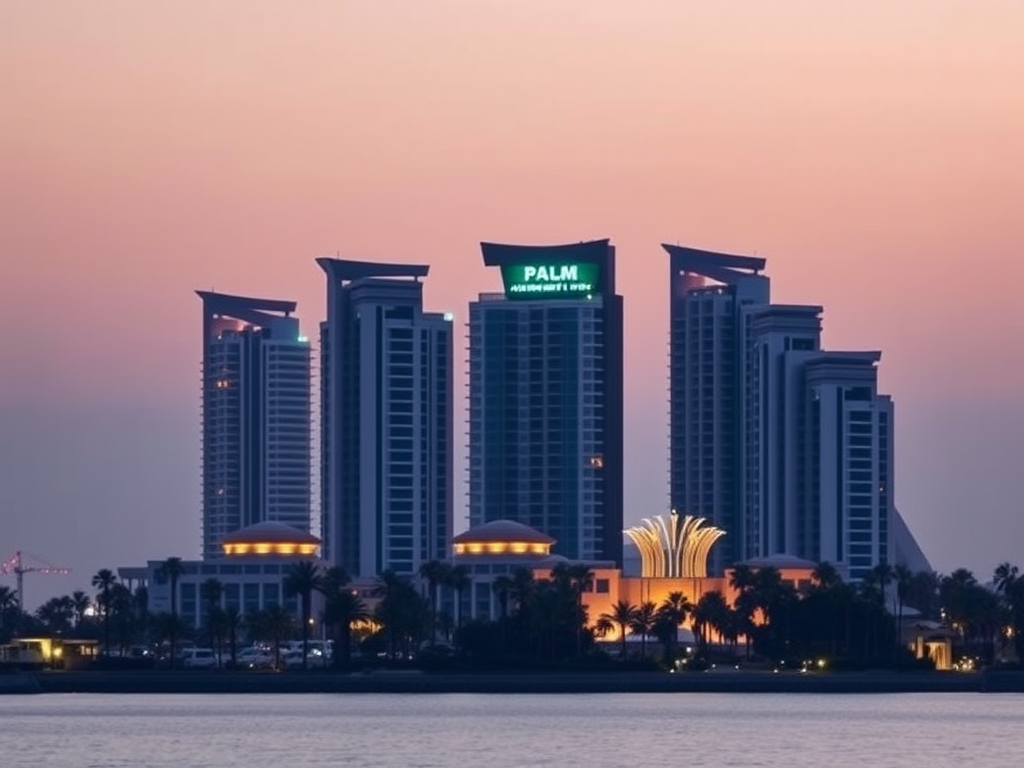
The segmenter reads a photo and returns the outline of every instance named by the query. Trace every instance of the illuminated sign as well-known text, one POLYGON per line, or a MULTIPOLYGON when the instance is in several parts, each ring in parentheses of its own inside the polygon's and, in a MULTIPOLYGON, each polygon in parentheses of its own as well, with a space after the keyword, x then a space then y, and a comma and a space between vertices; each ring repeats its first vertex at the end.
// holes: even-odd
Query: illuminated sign
POLYGON ((512 299, 536 299, 581 298, 599 292, 600 265, 595 263, 504 264, 501 268, 506 297, 512 299))

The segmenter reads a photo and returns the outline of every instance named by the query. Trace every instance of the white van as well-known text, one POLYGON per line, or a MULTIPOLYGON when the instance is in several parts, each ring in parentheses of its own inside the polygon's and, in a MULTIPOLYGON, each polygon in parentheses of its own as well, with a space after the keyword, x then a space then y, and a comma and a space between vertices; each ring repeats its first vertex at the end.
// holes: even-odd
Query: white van
POLYGON ((195 647, 182 650, 181 663, 183 668, 206 669, 213 668, 216 664, 216 657, 213 650, 209 648, 199 648, 195 647))

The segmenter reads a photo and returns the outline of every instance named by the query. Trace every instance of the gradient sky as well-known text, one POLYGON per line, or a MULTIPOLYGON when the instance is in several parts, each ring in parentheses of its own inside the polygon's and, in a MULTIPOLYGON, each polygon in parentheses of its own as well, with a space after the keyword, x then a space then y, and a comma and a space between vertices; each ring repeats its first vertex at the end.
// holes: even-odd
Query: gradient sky
MULTIPOLYGON (((969 567, 985 578, 1000 560, 1024 563, 1024 325, 1019 305, 1024 268, 1024 4, 1017 0, 790 1, 584 0, 333 0, 217 2, 35 2, 0 2, 0 557, 19 549, 74 570, 72 575, 27 577, 27 603, 86 587, 96 569, 199 553, 199 288, 294 299, 310 337, 326 310, 317 255, 428 262, 427 303, 464 321, 471 296, 500 286, 499 274, 481 267, 479 240, 551 243, 610 237, 618 248, 620 291, 626 296, 626 521, 665 511, 667 500, 667 262, 660 241, 767 257, 776 302, 822 303, 828 349, 882 349, 881 384, 897 401, 897 503, 937 570, 969 567)), ((464 365, 460 360, 456 405, 464 403, 464 365)))

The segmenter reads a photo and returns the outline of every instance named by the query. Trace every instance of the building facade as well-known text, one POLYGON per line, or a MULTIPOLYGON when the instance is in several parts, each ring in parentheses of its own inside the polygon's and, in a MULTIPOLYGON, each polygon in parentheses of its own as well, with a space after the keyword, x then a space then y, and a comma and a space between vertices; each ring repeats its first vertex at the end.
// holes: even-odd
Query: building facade
POLYGON ((546 532, 556 539, 555 554, 575 559, 622 562, 623 513, 623 302, 615 291, 615 250, 607 239, 559 246, 525 246, 482 243, 484 265, 501 268, 505 291, 500 294, 482 294, 470 306, 469 331, 469 521, 473 528, 498 519, 515 521, 546 532))
POLYGON ((805 365, 806 387, 806 426, 808 462, 806 480, 811 514, 807 515, 807 537, 816 548, 810 553, 815 559, 826 560, 840 566, 851 580, 860 581, 879 563, 909 564, 898 557, 892 542, 894 509, 893 404, 891 398, 877 392, 877 364, 881 356, 878 352, 827 352, 810 358, 805 365))
POLYGON ((372 263, 320 257, 317 262, 327 276, 327 319, 321 326, 321 493, 324 558, 345 569, 355 578, 371 578, 388 569, 402 575, 414 575, 424 562, 448 557, 453 521, 453 315, 423 311, 422 289, 428 266, 372 263))
POLYGON ((746 504, 750 511, 749 518, 758 522, 748 528, 747 557, 766 557, 779 553, 815 560, 820 546, 811 531, 814 514, 806 480, 809 469, 809 444, 805 427, 805 407, 807 396, 804 380, 804 363, 819 351, 822 307, 816 306, 770 305, 753 311, 750 325, 752 340, 750 416, 745 437, 748 447, 749 466, 746 504))
POLYGON ((852 581, 860 581, 876 564, 903 564, 918 570, 931 569, 894 505, 893 403, 877 389, 878 352, 829 352, 821 349, 822 306, 771 304, 764 260, 664 245, 670 256, 671 283, 670 406, 671 506, 680 513, 702 516, 726 533, 713 551, 709 572, 716 576, 736 562, 779 556, 831 562, 852 581))
POLYGON ((719 576, 728 565, 748 557, 756 548, 759 523, 748 496, 750 490, 747 468, 753 457, 747 436, 752 420, 753 393, 749 384, 752 344, 750 329, 751 310, 769 304, 769 279, 760 273, 766 265, 765 259, 723 254, 664 244, 670 260, 670 352, 669 375, 670 403, 670 506, 681 514, 699 515, 727 533, 712 553, 710 572, 719 576))
POLYGON ((249 298, 197 290, 203 304, 202 420, 202 557, 219 557, 223 538, 235 530, 265 521, 275 521, 309 532, 311 508, 311 407, 310 346, 300 332, 294 302, 249 298))
MULTIPOLYGON (((218 582, 220 591, 215 606, 225 610, 237 610, 241 615, 249 618, 273 606, 282 606, 298 621, 300 617, 299 596, 286 593, 285 581, 292 567, 302 560, 313 561, 322 571, 327 566, 318 556, 320 540, 308 533, 282 523, 264 522, 232 532, 224 538, 219 556, 201 561, 180 561, 181 573, 175 580, 173 602, 179 617, 188 626, 199 628, 206 624, 211 606, 210 596, 204 594, 204 584, 211 580, 218 582)), ((147 588, 148 610, 155 614, 172 612, 172 584, 164 569, 165 561, 149 561, 139 576, 139 569, 121 569, 120 577, 134 577, 147 588)), ((312 616, 319 617, 323 607, 323 596, 316 592, 312 594, 313 605, 312 616)))

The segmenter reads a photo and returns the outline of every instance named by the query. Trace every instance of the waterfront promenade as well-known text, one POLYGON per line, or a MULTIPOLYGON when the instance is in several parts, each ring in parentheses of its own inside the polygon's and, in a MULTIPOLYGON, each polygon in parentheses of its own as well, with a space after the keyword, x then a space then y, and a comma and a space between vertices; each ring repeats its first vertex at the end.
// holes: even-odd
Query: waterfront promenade
POLYGON ((346 674, 325 672, 253 673, 164 671, 51 671, 0 676, 0 693, 465 693, 693 693, 801 693, 1024 692, 1024 672, 937 673, 933 672, 902 672, 823 673, 720 671, 674 674, 650 672, 594 673, 510 673, 488 672, 466 673, 424 673, 416 671, 377 671, 346 674))

